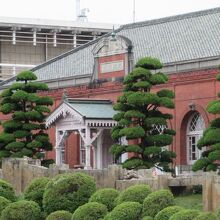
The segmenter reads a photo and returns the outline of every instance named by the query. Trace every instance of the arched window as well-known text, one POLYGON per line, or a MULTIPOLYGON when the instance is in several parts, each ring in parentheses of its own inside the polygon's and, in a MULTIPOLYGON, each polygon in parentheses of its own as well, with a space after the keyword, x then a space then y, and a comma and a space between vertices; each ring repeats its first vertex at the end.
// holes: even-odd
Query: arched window
POLYGON ((197 112, 195 112, 189 119, 187 126, 187 139, 186 137, 187 143, 187 161, 189 165, 193 164, 196 160, 200 158, 201 156, 202 151, 197 148, 197 143, 203 134, 203 132, 205 128, 205 124, 204 120, 201 115, 197 112))

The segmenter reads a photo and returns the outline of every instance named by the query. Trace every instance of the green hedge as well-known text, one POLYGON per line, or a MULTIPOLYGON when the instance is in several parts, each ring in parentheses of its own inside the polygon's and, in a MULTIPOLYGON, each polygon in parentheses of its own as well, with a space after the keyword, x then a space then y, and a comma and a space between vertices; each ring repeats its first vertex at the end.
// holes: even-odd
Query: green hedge
POLYGON ((155 220, 169 220, 170 217, 176 213, 184 209, 185 208, 183 208, 179 206, 170 206, 165 208, 159 212, 158 213, 155 217, 155 220))
POLYGON ((50 214, 51 213, 58 210, 64 210, 68 211, 73 212, 80 206, 88 202, 90 197, 95 191, 96 190, 96 186, 93 178, 87 175, 80 173, 75 173, 73 174, 67 174, 59 175, 51 180, 50 180, 45 189, 45 191, 43 197, 43 207, 46 214, 50 214))
POLYGON ((6 181, 0 180, 0 196, 1 196, 13 202, 16 200, 15 192, 11 184, 7 183, 6 181))
POLYGON ((105 220, 130 220, 139 219, 141 215, 142 205, 140 203, 136 202, 124 202, 114 208, 104 219, 105 220))
POLYGON ((153 220, 153 217, 149 216, 146 216, 141 219, 142 220, 153 220))
POLYGON ((1 220, 42 220, 41 211, 39 206, 36 202, 32 201, 27 201, 24 200, 12 203, 11 203, 2 211, 1 220))
POLYGON ((168 190, 161 189, 163 190, 160 190, 153 192, 150 194, 148 196, 144 201, 143 206, 143 216, 150 216, 155 217, 156 214, 163 209, 169 206, 175 205, 174 204, 174 198, 172 193, 168 190))
POLYGON ((202 213, 195 218, 192 220, 218 220, 217 215, 216 217, 214 213, 202 213))
POLYGON ((131 186, 126 189, 122 192, 120 194, 116 200, 117 204, 120 204, 124 202, 140 202, 138 203, 142 204, 144 200, 151 192, 150 187, 148 185, 140 184, 141 185, 137 185, 131 186))
POLYGON ((71 220, 72 218, 72 213, 68 212, 69 211, 60 210, 58 211, 56 211, 50 214, 46 219, 47 220, 71 220))
POLYGON ((50 179, 46 177, 43 177, 32 180, 29 184, 28 184, 24 191, 24 198, 27 200, 31 200, 37 202, 40 207, 42 207, 43 194, 45 190, 45 188, 50 179))
POLYGON ((197 210, 183 210, 181 211, 180 211, 176 213, 172 216, 171 217, 169 220, 194 220, 194 218, 195 218, 201 213, 197 210))
POLYGON ((89 201, 92 202, 97 202, 103 204, 107 207, 108 211, 111 211, 115 206, 115 199, 118 197, 119 193, 118 191, 112 188, 104 188, 106 189, 101 189, 96 191, 91 197, 89 201))
POLYGON ((74 213, 72 217, 72 220, 96 220, 104 218, 108 211, 106 206, 100 203, 94 202, 89 202, 77 208, 74 213))
POLYGON ((11 202, 11 201, 1 196, 0 197, 0 217, 2 212, 11 202))

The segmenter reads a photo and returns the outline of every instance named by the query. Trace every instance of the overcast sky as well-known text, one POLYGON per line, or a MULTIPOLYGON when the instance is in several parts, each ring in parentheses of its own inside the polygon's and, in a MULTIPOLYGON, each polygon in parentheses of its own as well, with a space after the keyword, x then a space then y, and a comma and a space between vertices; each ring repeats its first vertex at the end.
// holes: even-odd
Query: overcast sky
MULTIPOLYGON (((0 0, 1 10, 0 16, 13 17, 45 18, 49 19, 68 20, 75 20, 75 0, 0 0)), ((216 7, 220 7, 220 0, 135 0, 136 4, 136 21, 140 21, 180 14, 195 11, 216 7)), ((94 22, 100 22, 118 24, 131 23, 133 19, 133 4, 134 0, 81 0, 81 8, 89 8, 90 11, 88 15, 89 21, 94 22)))

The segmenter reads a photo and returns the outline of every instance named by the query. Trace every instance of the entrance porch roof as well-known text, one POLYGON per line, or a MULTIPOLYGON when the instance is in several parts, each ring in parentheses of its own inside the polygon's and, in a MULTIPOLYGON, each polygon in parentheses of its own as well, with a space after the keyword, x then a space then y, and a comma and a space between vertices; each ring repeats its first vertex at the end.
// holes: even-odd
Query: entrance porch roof
POLYGON ((64 100, 63 100, 59 106, 47 117, 46 122, 46 126, 49 127, 58 122, 62 118, 66 118, 68 114, 69 115, 70 115, 72 119, 77 120, 78 124, 80 122, 81 125, 84 125, 92 127, 111 127, 115 125, 117 123, 113 120, 113 116, 117 112, 113 110, 112 103, 110 100, 98 99, 75 99, 69 98, 64 100))

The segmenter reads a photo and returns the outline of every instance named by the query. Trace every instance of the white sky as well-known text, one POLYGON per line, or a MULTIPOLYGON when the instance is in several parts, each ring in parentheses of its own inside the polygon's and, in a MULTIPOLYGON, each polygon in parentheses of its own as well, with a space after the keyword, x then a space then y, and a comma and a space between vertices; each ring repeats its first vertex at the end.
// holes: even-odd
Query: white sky
MULTIPOLYGON (((19 17, 38 18, 42 18, 64 20, 75 20, 75 0, 0 0, 1 9, 0 16, 9 17, 19 17)), ((148 20, 152 19, 185 13, 195 11, 216 7, 220 7, 220 0, 136 0, 136 21, 148 20)), ((81 8, 85 7, 91 9, 88 15, 89 21, 94 22, 98 22, 118 24, 131 23, 133 19, 133 0, 81 0, 81 8)))

